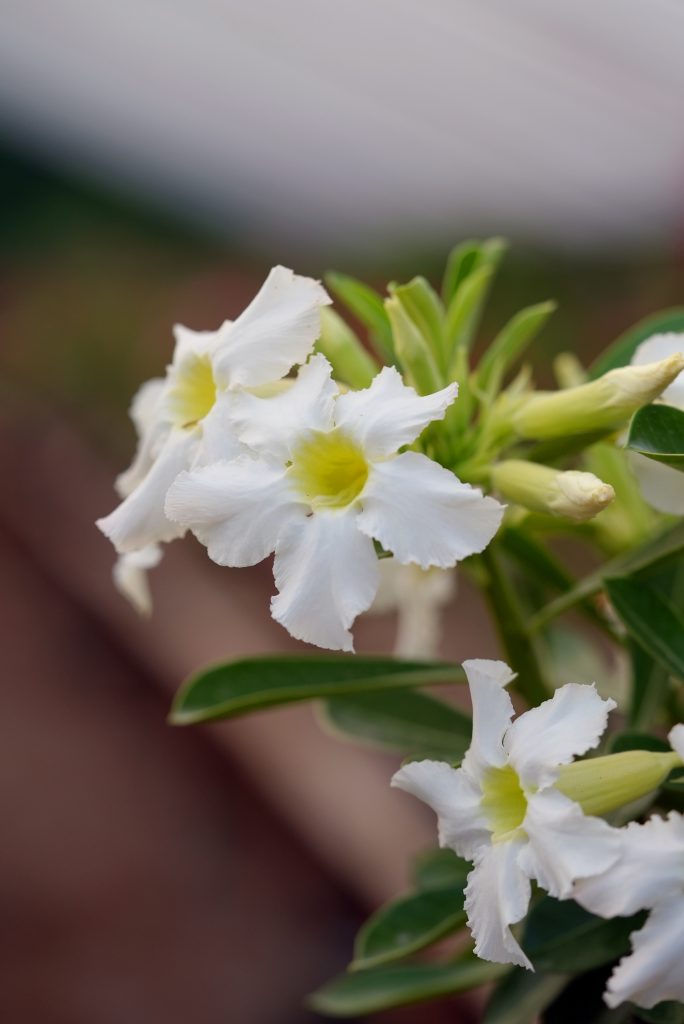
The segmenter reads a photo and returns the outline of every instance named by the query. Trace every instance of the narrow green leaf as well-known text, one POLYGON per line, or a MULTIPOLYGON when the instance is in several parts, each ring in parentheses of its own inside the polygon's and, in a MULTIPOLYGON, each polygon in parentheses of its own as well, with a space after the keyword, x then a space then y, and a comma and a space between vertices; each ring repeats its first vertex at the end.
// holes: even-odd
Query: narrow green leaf
POLYGON ((322 307, 321 312, 321 335, 314 348, 323 354, 331 364, 336 380, 344 382, 357 389, 367 388, 379 370, 379 366, 366 350, 356 335, 341 317, 329 307, 322 307))
POLYGON ((658 591, 643 580, 627 578, 611 578, 606 581, 606 589, 615 610, 637 643, 670 672, 684 680, 684 617, 658 591))
POLYGON ((477 369, 478 388, 495 395, 509 367, 515 362, 544 326, 557 307, 556 302, 548 301, 521 310, 505 325, 482 356, 477 369))
POLYGON ((330 272, 325 275, 325 282, 334 295, 347 306, 347 307, 369 331, 371 340, 382 359, 390 365, 394 362, 394 353, 391 328, 384 307, 383 298, 369 286, 349 276, 336 272, 330 272))
POLYGON ((327 700, 323 707, 324 717, 333 728, 345 735, 406 754, 428 753, 432 756, 453 762, 461 759, 470 742, 472 722, 468 716, 449 705, 423 693, 407 690, 388 693, 368 693, 345 697, 337 697, 327 700))
POLYGON ((440 389, 444 383, 429 340, 409 316, 401 302, 395 295, 385 301, 385 308, 392 327, 396 356, 407 378, 420 394, 430 394, 440 389))
POLYGON ((411 1005, 477 987, 501 976, 507 970, 503 966, 468 957, 450 964, 419 963, 387 966, 342 975, 325 985, 309 997, 308 1004, 313 1010, 330 1016, 344 1018, 367 1014, 399 1006, 411 1005))
POLYGON ((642 913, 629 918, 602 919, 589 913, 571 900, 559 901, 545 895, 534 906, 528 916, 522 945, 537 971, 571 973, 589 970, 611 961, 629 951, 629 937, 632 931, 641 926, 646 915, 642 913))
POLYGON ((460 888, 452 886, 407 894, 381 908, 369 918, 359 932, 355 944, 354 955, 350 970, 363 970, 391 962, 416 952, 461 928, 465 924, 464 897, 463 888, 465 880, 460 888))
POLYGON ((671 751, 670 745, 664 740, 658 737, 646 733, 642 733, 634 731, 626 731, 613 737, 610 746, 610 754, 619 753, 634 750, 645 750, 660 753, 666 753, 671 751))
POLYGON ((442 889, 450 886, 464 888, 467 876, 472 868, 471 864, 447 848, 431 849, 419 855, 414 859, 412 876, 415 887, 420 890, 442 889))
POLYGON ((621 335, 606 349, 602 353, 590 368, 589 375, 592 380, 612 369, 629 364, 636 349, 640 343, 655 334, 673 332, 684 332, 684 307, 673 307, 649 316, 630 328, 621 335))
POLYGON ((684 1004, 677 1002, 670 1001, 666 1002, 662 1002, 650 1010, 647 1010, 641 1007, 634 1007, 633 1011, 637 1019, 652 1024, 684 1024, 684 1004))
POLYGON ((442 283, 442 299, 447 309, 461 283, 475 268, 480 257, 481 245, 480 241, 465 241, 450 251, 442 283))
POLYGON ((631 695, 629 710, 629 724, 636 729, 647 728, 656 723, 665 704, 669 686, 669 674, 663 666, 657 662, 638 644, 631 640, 629 644, 632 670, 631 695))
POLYGON ((679 523, 638 548, 619 555, 605 563, 580 581, 563 595, 551 602, 528 621, 528 630, 532 633, 560 614, 601 590, 607 578, 633 574, 679 553, 684 549, 684 523, 679 523))
POLYGON ((684 472, 684 411, 668 405, 648 405, 637 411, 632 420, 626 447, 659 462, 684 472))
POLYGON ((170 721, 174 724, 184 725, 230 717, 276 705, 299 701, 419 686, 442 682, 460 682, 464 679, 461 667, 445 664, 402 661, 383 657, 338 655, 275 655, 248 658, 207 668, 189 679, 178 692, 172 706, 170 721))
POLYGON ((507 974, 498 985, 487 1005, 482 1024, 530 1024, 563 989, 568 983, 569 975, 557 973, 535 973, 516 967, 507 974))
MULTIPOLYGON (((455 353, 459 348, 468 349, 476 332, 482 310, 488 294, 495 267, 485 264, 474 271, 462 282, 447 311, 445 327, 445 334, 447 353, 455 353)), ((456 366, 455 358, 450 358, 451 376, 453 377, 456 366)))
POLYGON ((417 276, 407 284, 390 286, 390 293, 398 298, 408 315, 428 341, 437 362, 442 364, 444 359, 443 346, 444 310, 438 296, 427 280, 421 276, 417 276))

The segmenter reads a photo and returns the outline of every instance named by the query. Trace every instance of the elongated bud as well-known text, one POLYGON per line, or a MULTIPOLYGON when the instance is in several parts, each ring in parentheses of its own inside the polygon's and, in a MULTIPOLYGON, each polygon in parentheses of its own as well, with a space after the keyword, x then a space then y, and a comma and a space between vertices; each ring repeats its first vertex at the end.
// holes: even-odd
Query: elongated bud
POLYGON ((523 398, 514 408, 511 414, 512 426, 519 436, 532 439, 546 439, 613 429, 623 424, 635 410, 657 398, 675 379, 684 367, 684 354, 676 353, 666 359, 640 366, 630 366, 614 369, 594 381, 555 392, 537 392, 523 398))
POLYGON ((426 395, 439 390, 444 384, 428 341, 416 324, 411 320, 399 299, 395 295, 385 301, 385 308, 392 327, 394 343, 397 357, 406 376, 419 394, 426 395))
POLYGON ((614 489, 591 473, 578 471, 559 471, 542 465, 521 460, 506 460, 495 465, 490 472, 490 484, 505 497, 531 510, 565 518, 575 522, 581 522, 591 519, 606 507, 614 497, 614 489))
POLYGON ((333 309, 323 307, 320 311, 321 315, 321 335, 315 346, 316 350, 325 355, 332 367, 336 379, 357 389, 363 389, 368 387, 379 368, 353 331, 333 309))
POLYGON ((659 787, 673 768, 681 767, 682 762, 678 754, 669 752, 661 753, 642 750, 634 750, 580 761, 561 768, 556 787, 571 799, 579 803, 586 814, 600 816, 641 798, 659 787))

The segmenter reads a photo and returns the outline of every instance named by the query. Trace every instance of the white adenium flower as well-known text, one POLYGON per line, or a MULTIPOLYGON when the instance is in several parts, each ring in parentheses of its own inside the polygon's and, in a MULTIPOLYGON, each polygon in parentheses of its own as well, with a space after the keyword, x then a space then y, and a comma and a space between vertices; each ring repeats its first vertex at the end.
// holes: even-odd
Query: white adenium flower
POLYGON ((470 686, 473 708, 472 742, 458 770, 443 762, 428 760, 406 764, 394 776, 391 783, 425 801, 438 815, 439 843, 475 863, 467 881, 465 905, 477 955, 492 961, 533 968, 509 928, 528 912, 532 878, 553 897, 569 898, 575 881, 611 867, 619 854, 615 830, 598 818, 586 816, 579 805, 554 787, 562 766, 596 746, 606 726, 608 712, 615 706, 613 701, 600 698, 593 685, 568 684, 557 690, 552 698, 512 720, 515 709, 505 688, 514 676, 508 666, 499 661, 473 660, 462 663, 470 686))
POLYGON ((275 551, 274 576, 279 593, 271 601, 272 615, 295 637, 327 648, 353 650, 350 627, 357 615, 369 607, 378 589, 378 563, 373 540, 378 540, 399 562, 446 568, 485 547, 498 529, 504 508, 421 453, 398 450, 414 441, 430 421, 441 419, 458 392, 455 383, 433 395, 421 396, 405 385, 396 369, 384 368, 365 391, 342 393, 332 378, 330 363, 318 354, 303 367, 289 391, 268 400, 244 393, 234 399, 232 416, 238 437, 252 452, 181 474, 168 493, 166 513, 181 529, 190 528, 219 565, 252 566, 275 551))
POLYGON ((441 611, 455 595, 457 587, 456 569, 422 568, 416 565, 404 565, 391 558, 381 559, 379 566, 380 575, 378 591, 368 614, 382 614, 388 612, 397 612, 397 625, 394 652, 397 657, 408 659, 432 659, 438 656, 441 636, 441 611))
MULTIPOLYGON (((632 953, 621 960, 609 980, 604 998, 611 1009, 628 1000, 648 1009, 662 1001, 673 1000, 684 1002, 684 972, 681 967, 684 956, 684 816, 672 811, 666 819, 655 816, 644 824, 633 822, 620 831, 621 845, 620 859, 608 871, 577 885, 573 897, 588 910, 603 917, 630 916, 643 909, 652 909, 645 925, 631 935, 632 953)), ((684 759, 684 725, 678 725, 671 732, 669 738, 675 751, 684 759)))
MULTIPOLYGON (((684 515, 684 474, 675 469, 635 452, 630 452, 630 460, 644 498, 655 510, 674 515, 684 515)), ((666 333, 652 336, 638 346, 632 359, 632 365, 642 365, 663 359, 678 353, 684 353, 684 333, 666 333)), ((663 402, 684 410, 684 371, 682 371, 660 396, 663 402)))
POLYGON ((158 545, 149 545, 137 551, 119 556, 113 568, 113 579, 115 586, 141 616, 149 616, 152 611, 152 601, 147 576, 147 572, 158 565, 162 557, 162 548, 158 545))
POLYGON ((243 450, 230 423, 229 412, 233 394, 239 389, 260 387, 284 377, 294 365, 306 361, 320 332, 320 308, 331 301, 319 283, 282 267, 273 268, 253 301, 234 322, 227 321, 216 331, 193 331, 179 325, 174 328, 176 347, 165 377, 145 383, 135 397, 130 412, 140 440, 132 466, 117 479, 117 490, 123 501, 113 512, 96 523, 121 554, 130 554, 183 535, 184 528, 165 516, 164 503, 169 486, 182 470, 220 458, 232 458, 243 450))

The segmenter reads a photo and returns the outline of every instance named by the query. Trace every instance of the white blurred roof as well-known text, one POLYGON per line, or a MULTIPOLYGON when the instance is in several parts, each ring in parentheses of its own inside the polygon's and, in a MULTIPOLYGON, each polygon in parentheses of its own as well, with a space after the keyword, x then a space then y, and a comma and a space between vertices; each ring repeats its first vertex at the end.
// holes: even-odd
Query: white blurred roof
POLYGON ((238 222, 259 242, 360 243, 410 235, 452 237, 468 229, 493 230, 557 243, 614 244, 667 236, 684 223, 684 2, 675 0, 229 0, 4 0, 0 36, 0 127, 56 161, 98 177, 117 181, 218 226, 238 222))

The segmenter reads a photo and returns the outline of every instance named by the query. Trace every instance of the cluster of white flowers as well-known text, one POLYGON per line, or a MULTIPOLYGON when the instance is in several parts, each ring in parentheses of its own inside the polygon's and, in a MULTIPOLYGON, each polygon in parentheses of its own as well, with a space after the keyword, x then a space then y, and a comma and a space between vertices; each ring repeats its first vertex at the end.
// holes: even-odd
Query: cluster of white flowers
POLYGON ((216 332, 196 332, 177 326, 175 354, 164 378, 146 383, 133 401, 132 414, 140 439, 134 464, 117 480, 122 503, 98 524, 122 556, 115 570, 116 583, 142 612, 150 608, 144 571, 159 561, 159 545, 192 531, 218 565, 250 567, 275 552, 274 573, 278 593, 271 601, 272 615, 295 637, 327 648, 352 650, 351 623, 374 601, 379 579, 376 542, 402 564, 446 569, 486 546, 498 529, 505 508, 420 452, 406 450, 432 421, 442 419, 458 392, 455 383, 432 395, 419 396, 394 368, 384 367, 364 391, 343 391, 333 379, 331 366, 322 354, 311 354, 320 332, 320 309, 330 301, 320 283, 276 266, 253 301, 235 322, 225 322, 216 332), (283 380, 296 365, 300 368, 295 378, 283 380))
POLYGON ((405 764, 393 777, 392 784, 424 800, 437 814, 440 844, 475 863, 467 881, 465 904, 477 954, 486 959, 534 969, 510 928, 525 917, 530 902, 531 880, 557 899, 573 898, 594 913, 605 917, 628 916, 643 908, 653 908, 646 925, 632 936, 634 951, 618 965, 609 982, 605 1001, 612 1007, 628 999, 646 1008, 668 999, 684 1000, 684 975, 680 969, 684 945, 684 817, 675 813, 618 830, 596 816, 646 793, 684 759, 684 724, 669 733, 674 754, 643 754, 630 761, 632 778, 621 784, 621 755, 601 758, 601 770, 583 771, 592 761, 572 764, 574 758, 597 746, 615 702, 601 698, 593 685, 566 684, 550 699, 513 720, 514 708, 505 688, 514 675, 503 662, 476 660, 464 663, 473 701, 472 743, 458 770, 443 762, 427 760, 405 764))

